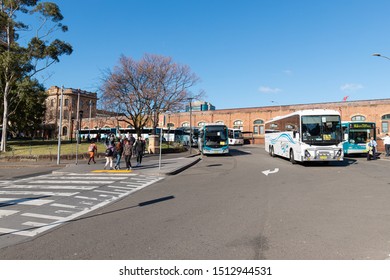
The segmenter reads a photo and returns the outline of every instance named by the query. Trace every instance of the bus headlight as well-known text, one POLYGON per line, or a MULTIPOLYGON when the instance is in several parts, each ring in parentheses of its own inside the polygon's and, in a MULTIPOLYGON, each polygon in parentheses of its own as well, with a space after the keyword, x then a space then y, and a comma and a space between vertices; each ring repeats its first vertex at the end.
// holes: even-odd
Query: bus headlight
POLYGON ((305 150, 305 156, 306 158, 310 158, 311 156, 311 154, 307 151, 309 150, 305 150))
POLYGON ((342 151, 340 148, 336 153, 335 156, 335 158, 341 157, 342 151))

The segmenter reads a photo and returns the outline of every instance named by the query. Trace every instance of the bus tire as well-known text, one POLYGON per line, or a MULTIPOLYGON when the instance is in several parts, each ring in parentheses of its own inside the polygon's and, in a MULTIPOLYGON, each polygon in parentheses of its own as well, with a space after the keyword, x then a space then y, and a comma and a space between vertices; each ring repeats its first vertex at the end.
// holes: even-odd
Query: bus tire
POLYGON ((290 149, 289 157, 290 161, 292 164, 296 164, 296 162, 294 158, 294 154, 293 149, 290 149))
POLYGON ((269 151, 269 153, 271 157, 275 157, 274 148, 273 146, 270 146, 269 151))

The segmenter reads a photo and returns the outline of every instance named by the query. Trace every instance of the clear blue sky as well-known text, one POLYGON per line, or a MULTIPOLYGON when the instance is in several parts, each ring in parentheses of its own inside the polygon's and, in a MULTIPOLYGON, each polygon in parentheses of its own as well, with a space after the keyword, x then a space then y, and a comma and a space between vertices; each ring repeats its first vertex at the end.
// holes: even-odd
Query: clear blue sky
POLYGON ((45 81, 46 88, 54 85, 96 91, 101 83, 102 71, 116 65, 121 54, 139 60, 145 53, 169 56, 176 62, 188 65, 202 80, 194 90, 203 89, 206 93, 205 99, 220 109, 340 101, 346 96, 351 100, 390 98, 390 60, 372 56, 374 52, 390 57, 390 0, 325 0, 321 1, 305 0, 160 0, 118 0, 114 1, 92 0, 56 0, 64 16, 64 24, 68 25, 69 31, 56 36, 72 44, 75 50, 71 56, 63 56, 60 63, 50 68, 51 78, 45 81))

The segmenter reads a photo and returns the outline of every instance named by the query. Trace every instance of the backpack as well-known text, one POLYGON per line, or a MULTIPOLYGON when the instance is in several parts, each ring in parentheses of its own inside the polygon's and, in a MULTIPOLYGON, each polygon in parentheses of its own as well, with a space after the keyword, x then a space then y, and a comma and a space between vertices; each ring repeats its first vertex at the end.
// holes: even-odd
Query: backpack
POLYGON ((113 154, 113 152, 111 148, 107 148, 105 152, 105 156, 112 156, 113 154))

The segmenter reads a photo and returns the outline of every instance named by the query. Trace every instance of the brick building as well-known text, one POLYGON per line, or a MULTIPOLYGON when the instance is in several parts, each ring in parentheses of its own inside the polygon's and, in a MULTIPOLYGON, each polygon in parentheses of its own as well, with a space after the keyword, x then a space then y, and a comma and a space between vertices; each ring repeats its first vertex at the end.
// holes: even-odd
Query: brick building
MULTIPOLYGON (((227 109, 211 111, 192 112, 191 117, 192 126, 199 126, 203 123, 216 122, 222 123, 231 128, 239 128, 245 133, 252 143, 263 143, 264 139, 264 123, 274 117, 288 114, 298 110, 311 109, 332 109, 340 112, 343 121, 354 120, 363 120, 376 122, 379 136, 383 135, 389 131, 390 115, 390 99, 378 99, 376 100, 346 101, 340 102, 301 104, 272 106, 245 108, 227 109)), ((189 112, 171 114, 168 118, 171 127, 189 126, 190 116, 189 112)))
MULTIPOLYGON (((190 126, 190 116, 192 126, 199 126, 203 123, 222 123, 231 128, 240 128, 244 133, 251 143, 263 143, 264 139, 264 123, 274 117, 287 114, 297 110, 312 109, 332 109, 340 112, 343 121, 354 120, 361 120, 372 121, 377 124, 377 132, 378 136, 382 136, 389 131, 390 115, 390 99, 377 99, 373 100, 349 101, 323 103, 303 104, 257 107, 199 111, 172 113, 160 116, 160 120, 164 120, 164 127, 173 129, 184 126, 190 126)), ((73 89, 64 89, 64 98, 62 130, 62 135, 64 139, 71 139, 75 137, 75 133, 79 124, 81 129, 96 128, 113 128, 115 127, 126 128, 130 127, 128 123, 110 113, 99 110, 96 108, 98 98, 96 93, 73 89), (77 111, 82 111, 82 117, 78 116, 77 111)), ((46 118, 44 125, 44 134, 46 138, 56 138, 58 134, 59 111, 59 102, 61 94, 61 88, 53 86, 48 91, 46 118)))
MULTIPOLYGON (((90 119, 92 124, 92 119, 96 118, 97 113, 96 104, 98 99, 96 93, 84 91, 77 89, 68 88, 63 90, 63 99, 62 126, 62 137, 65 139, 71 139, 75 136, 74 131, 77 130, 80 119, 85 123, 85 118, 87 118, 87 123, 90 119)), ((46 109, 45 120, 43 126, 42 135, 44 139, 50 139, 58 137, 58 128, 60 117, 60 104, 62 89, 56 86, 52 86, 47 90, 48 96, 46 100, 46 109)))

